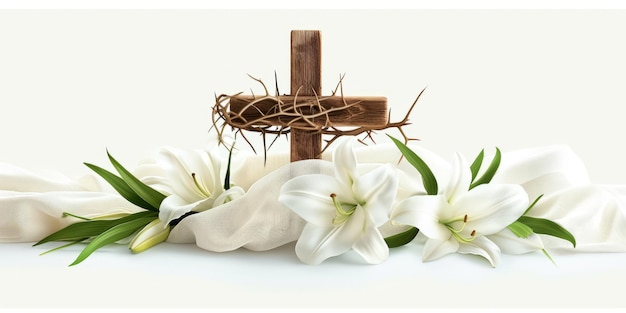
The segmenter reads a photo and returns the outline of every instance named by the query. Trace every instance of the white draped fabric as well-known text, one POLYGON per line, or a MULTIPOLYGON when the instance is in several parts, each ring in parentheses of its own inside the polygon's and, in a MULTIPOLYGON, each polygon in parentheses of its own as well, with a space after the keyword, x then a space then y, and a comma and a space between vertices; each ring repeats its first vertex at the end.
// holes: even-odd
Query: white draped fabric
MULTIPOLYGON (((492 182, 521 184, 527 191, 531 201, 540 195, 545 195, 530 212, 530 216, 547 218, 560 224, 571 232, 578 242, 574 251, 605 252, 626 252, 626 186, 604 186, 589 182, 585 167, 579 158, 567 146, 550 146, 503 153, 501 166, 492 182)), ((298 239, 304 225, 303 220, 277 201, 278 193, 283 183, 300 174, 321 173, 331 175, 332 167, 328 161, 306 161, 288 164, 288 155, 270 155, 265 167, 262 156, 238 155, 233 160, 233 173, 231 182, 245 189, 247 195, 223 205, 188 217, 173 229, 167 241, 175 243, 196 243, 200 248, 218 252, 244 248, 257 251, 271 249, 298 239)), ((141 209, 129 203, 92 174, 75 181, 54 173, 31 172, 8 164, 0 164, 0 242, 33 242, 77 220, 70 217, 62 217, 64 212, 87 217, 120 212, 134 212, 141 209)), ((394 145, 380 144, 356 150, 359 163, 397 163, 401 155, 394 145)), ((446 160, 415 145, 410 147, 427 162, 438 179, 445 179, 450 166, 446 160)), ((399 196, 408 185, 407 180, 420 181, 418 172, 404 161, 397 165, 402 174, 399 196)), ((544 235, 544 245, 550 249, 572 249, 571 243, 544 235)), ((154 168, 139 166, 136 172, 138 176, 150 175, 154 168)), ((386 234, 397 232, 397 228, 386 225, 381 230, 386 234)))
POLYGON ((140 211, 141 208, 134 206, 113 191, 108 190, 93 176, 86 176, 78 181, 74 181, 57 173, 28 171, 8 164, 0 164, 0 242, 30 242, 37 241, 77 220, 73 218, 63 218, 63 213, 67 212, 88 218, 103 214, 140 211))

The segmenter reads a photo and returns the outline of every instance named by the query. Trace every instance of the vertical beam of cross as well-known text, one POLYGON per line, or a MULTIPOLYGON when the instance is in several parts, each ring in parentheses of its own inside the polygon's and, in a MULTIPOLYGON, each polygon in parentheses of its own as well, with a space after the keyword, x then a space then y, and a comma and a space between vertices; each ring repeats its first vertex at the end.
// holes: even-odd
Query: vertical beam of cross
MULTIPOLYGON (((321 36, 320 31, 314 30, 291 30, 291 96, 296 94, 303 96, 321 96, 321 36)), ((322 148, 322 136, 320 132, 291 129, 291 161, 319 158, 322 148)))
POLYGON ((291 150, 290 157, 292 162, 308 159, 316 159, 321 157, 323 128, 334 127, 362 127, 372 129, 380 129, 388 125, 388 112, 387 99, 383 97, 363 97, 325 96, 321 95, 321 38, 320 31, 314 30, 292 30, 291 35, 291 78, 290 95, 257 98, 253 95, 237 95, 230 98, 229 105, 231 111, 234 115, 233 121, 242 125, 234 127, 246 128, 256 123, 262 129, 273 126, 280 127, 281 133, 284 128, 289 129, 291 150), (277 108, 284 113, 277 115, 277 108))

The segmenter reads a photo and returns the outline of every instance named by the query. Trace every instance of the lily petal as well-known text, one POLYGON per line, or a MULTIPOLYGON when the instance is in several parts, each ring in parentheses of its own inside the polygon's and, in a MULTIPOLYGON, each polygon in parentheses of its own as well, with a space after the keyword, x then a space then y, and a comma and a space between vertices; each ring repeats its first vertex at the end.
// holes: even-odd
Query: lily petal
POLYGON ((443 240, 431 239, 427 240, 424 246, 422 258, 425 262, 437 259, 448 254, 456 252, 459 248, 459 243, 455 238, 451 238, 447 240, 443 240))
MULTIPOLYGON (((199 156, 195 152, 170 148, 163 148, 160 153, 160 160, 164 170, 168 185, 174 190, 167 190, 172 194, 176 194, 183 198, 188 203, 197 201, 201 198, 207 197, 202 194, 195 184, 191 174, 205 166, 197 166, 203 164, 199 156)), ((205 175, 198 173, 198 177, 205 175)))
POLYGON ((459 199, 454 205, 455 209, 460 210, 465 209, 464 214, 468 214, 468 220, 465 228, 465 232, 478 231, 480 235, 490 235, 503 229, 518 219, 524 212, 529 204, 528 195, 520 185, 501 185, 485 184, 476 187, 459 199))
POLYGON ((539 235, 535 234, 532 234, 526 238, 522 238, 518 237, 511 231, 507 227, 501 231, 492 235, 488 236, 489 239, 499 246, 502 252, 508 254, 521 254, 538 251, 544 249, 543 243, 539 235))
MULTIPOLYGON (((210 196, 203 193, 198 187, 191 173, 195 173, 197 181, 202 181, 202 185, 207 185, 206 180, 213 179, 214 175, 208 167, 212 163, 206 154, 196 151, 192 151, 171 148, 162 150, 160 155, 168 182, 172 189, 170 193, 176 194, 183 198, 188 204, 210 196)), ((207 189, 213 187, 211 183, 211 186, 205 186, 207 189)), ((213 170, 219 172, 219 168, 213 170)))
POLYGON ((201 168, 200 173, 202 173, 201 179, 204 183, 208 187, 217 192, 223 191, 223 185, 222 181, 220 177, 221 171, 221 158, 216 148, 208 151, 208 155, 210 162, 210 167, 205 166, 201 168), (206 180, 209 176, 211 181, 207 183, 206 180))
POLYGON ((242 187, 236 186, 234 186, 230 188, 230 189, 223 192, 216 198, 213 204, 213 208, 223 204, 241 197, 245 194, 245 192, 242 187))
POLYGON ((399 177, 395 169, 391 165, 387 164, 378 167, 359 177, 354 183, 352 189, 357 202, 362 205, 367 212, 369 212, 376 227, 380 226, 388 221, 393 202, 397 194, 399 177))
POLYGON ((170 195, 163 200, 160 206, 159 211, 159 219, 164 222, 167 226, 171 221, 181 217, 186 213, 192 211, 201 212, 206 210, 212 207, 214 199, 208 198, 192 203, 187 203, 185 199, 177 195, 170 195))
POLYGON ((460 244, 458 251, 458 253, 479 255, 485 258, 490 262, 493 267, 497 267, 500 261, 501 257, 501 252, 499 247, 494 243, 485 237, 484 236, 480 236, 475 238, 469 243, 460 244))
POLYGON ((342 140, 337 147, 333 152, 333 162, 335 169, 335 174, 338 180, 343 184, 347 186, 351 186, 356 175, 356 156, 353 149, 354 138, 347 138, 342 140))
POLYGON ((421 195, 419 196, 411 197, 401 202, 394 209, 391 214, 392 223, 398 223, 417 227, 423 234, 429 238, 440 240, 447 240, 451 236, 450 232, 444 225, 440 223, 438 213, 441 207, 447 206, 445 198, 440 195, 421 195))
MULTIPOLYGON (((379 264, 385 261, 388 257, 389 253, 389 249, 382 235, 372 221, 366 217, 363 232, 354 244, 352 248, 355 251, 365 259, 365 261, 371 264, 379 264)), ((361 208, 357 208, 357 210, 361 210, 361 208)))
POLYGON ((468 192, 471 181, 471 172, 464 157, 457 152, 455 161, 452 167, 451 174, 451 178, 449 182, 448 180, 447 186, 444 191, 445 198, 451 203, 455 202, 457 198, 463 195, 468 192))
POLYGON ((336 214, 336 209, 334 204, 330 195, 335 194, 339 202, 346 203, 355 202, 349 197, 352 193, 347 187, 341 184, 332 176, 316 174, 295 177, 284 184, 281 188, 278 200, 308 222, 323 227, 331 227, 333 219, 336 214))
POLYGON ((307 224, 304 228, 302 233, 296 245, 295 250, 298 257, 302 262, 313 265, 319 264, 328 258, 342 254, 350 250, 358 239, 358 237, 362 235, 365 216, 363 210, 357 207, 357 208, 350 218, 343 224, 337 227, 322 227, 312 224, 307 224))

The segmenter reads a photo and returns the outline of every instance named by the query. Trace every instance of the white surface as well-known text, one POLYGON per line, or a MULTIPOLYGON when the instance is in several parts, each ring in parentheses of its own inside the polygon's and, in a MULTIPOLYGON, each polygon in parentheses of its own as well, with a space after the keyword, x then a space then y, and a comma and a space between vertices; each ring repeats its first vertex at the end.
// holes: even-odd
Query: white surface
POLYGON ((541 253, 518 256, 504 256, 500 267, 493 269, 482 257, 450 255, 434 262, 422 263, 420 258, 421 246, 413 244, 392 251, 389 259, 382 265, 367 265, 351 254, 329 260, 318 266, 311 266, 300 263, 294 253, 292 244, 267 252, 254 252, 243 250, 225 253, 211 253, 189 245, 179 245, 164 243, 145 253, 133 255, 123 246, 113 246, 102 249, 78 266, 67 268, 79 251, 79 246, 41 256, 37 255, 52 246, 31 248, 28 244, 0 244, 0 267, 2 306, 9 307, 180 307, 387 307, 395 308, 410 307, 466 308, 470 307, 543 308, 624 307, 623 290, 618 286, 626 277, 626 254, 553 254, 557 268, 541 253))
MULTIPOLYGON (((206 11, 0 11, 0 161, 78 176, 87 172, 82 161, 105 165, 105 147, 129 167, 165 144, 191 149, 206 144, 213 94, 247 91, 250 87, 260 91, 245 73, 264 79, 271 87, 276 69, 282 91, 289 87, 289 30, 294 29, 321 29, 323 41, 323 90, 332 90, 340 73, 347 73, 343 89, 350 95, 387 95, 395 119, 399 118, 422 88, 429 86, 416 110, 409 133, 422 139, 424 146, 446 157, 456 150, 472 156, 482 148, 496 145, 505 150, 552 144, 568 144, 583 158, 595 183, 624 184, 626 151, 621 146, 624 129, 622 107, 626 102, 626 48, 622 33, 626 26, 626 11, 206 11)), ((626 279, 626 254, 602 254, 554 255, 558 269, 540 254, 504 257, 500 268, 492 269, 483 259, 455 255, 422 265, 418 245, 393 251, 389 260, 380 266, 367 266, 348 256, 314 267, 300 264, 290 246, 267 252, 210 253, 188 245, 165 244, 141 255, 130 255, 123 246, 104 248, 78 267, 66 268, 77 254, 79 246, 42 257, 37 256, 45 248, 31 248, 29 244, 1 244, 0 248, 1 306, 79 307, 84 306, 156 307, 185 306, 438 306, 459 307, 484 306, 526 306, 551 307, 624 306, 620 283, 626 279)))
POLYGON ((359 1, 349 0, 321 0, 303 3, 286 0, 233 0, 226 2, 217 2, 197 0, 157 0, 153 1, 141 0, 58 0, 53 2, 42 0, 33 0, 26 2, 18 0, 3 0, 0 4, 0 8, 15 9, 29 9, 33 8, 54 9, 153 9, 284 9, 353 9, 357 8, 372 9, 517 9, 619 9, 626 8, 621 0, 510 0, 506 1, 492 0, 474 0, 470 1, 458 0, 391 0, 387 1, 363 0, 359 1))

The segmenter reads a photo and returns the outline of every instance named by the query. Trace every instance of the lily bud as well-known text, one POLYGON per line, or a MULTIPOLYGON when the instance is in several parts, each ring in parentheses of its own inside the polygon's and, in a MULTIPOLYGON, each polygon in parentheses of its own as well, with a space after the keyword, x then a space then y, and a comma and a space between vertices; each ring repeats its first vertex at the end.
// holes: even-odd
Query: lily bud
POLYGON ((130 250, 134 253, 138 253, 142 252, 151 247, 164 241, 168 238, 170 231, 170 226, 164 223, 159 219, 155 219, 150 223, 145 226, 132 240, 129 245, 130 250))

